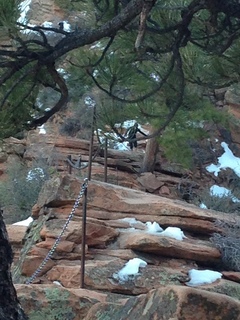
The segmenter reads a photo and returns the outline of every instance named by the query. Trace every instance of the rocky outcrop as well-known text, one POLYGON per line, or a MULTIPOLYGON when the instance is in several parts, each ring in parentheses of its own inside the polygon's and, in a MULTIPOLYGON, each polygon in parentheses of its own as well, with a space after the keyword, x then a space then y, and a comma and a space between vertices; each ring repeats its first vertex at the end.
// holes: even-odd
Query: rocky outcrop
POLYGON ((58 285, 44 285, 40 286, 32 285, 16 285, 17 293, 22 306, 30 317, 32 316, 50 319, 50 316, 54 319, 58 318, 72 320, 91 320, 106 319, 121 320, 152 319, 164 319, 201 320, 205 319, 218 320, 238 320, 240 317, 240 303, 236 300, 225 295, 213 293, 198 289, 172 285, 156 289, 151 290, 146 294, 142 294, 136 297, 122 296, 114 294, 109 294, 83 289, 72 289, 68 290, 58 285))
MULTIPOLYGON (((71 316, 67 319, 95 319, 96 314, 107 315, 115 319, 136 319, 146 312, 148 320, 153 316, 157 319, 171 318, 192 319, 193 308, 195 304, 201 319, 217 319, 238 319, 240 307, 239 282, 238 273, 223 273, 223 278, 195 289, 185 286, 189 280, 189 270, 206 268, 217 270, 221 257, 220 253, 209 240, 212 233, 221 230, 213 223, 218 219, 225 221, 235 221, 231 216, 223 213, 201 209, 192 205, 140 191, 92 180, 88 183, 87 196, 87 213, 85 257, 84 289, 79 289, 81 284, 82 228, 83 201, 77 208, 51 258, 32 281, 34 285, 16 285, 21 302, 30 315, 40 302, 43 315, 50 310, 57 299, 69 301, 65 308, 71 316), (158 222, 163 229, 170 226, 181 228, 185 236, 182 240, 178 240, 147 231, 146 222, 158 222), (143 259, 148 265, 126 281, 119 280, 116 275, 125 265, 127 261, 136 258, 143 259), (80 307, 76 305, 77 298, 80 302, 80 307), (161 308, 155 304, 158 299, 161 308), (171 300, 175 307, 171 310, 171 300), (33 289, 36 295, 32 294, 33 289)), ((57 240, 70 214, 81 187, 83 180, 72 175, 57 176, 45 184, 33 211, 34 221, 27 230, 19 262, 15 264, 13 272, 16 281, 24 283, 37 269, 57 240)), ((15 241, 13 228, 18 226, 11 226, 11 242, 15 241)), ((66 311, 57 309, 59 313, 64 315, 66 311)))
POLYGON ((99 315, 103 318, 107 316, 113 319, 123 320, 148 319, 165 319, 200 320, 204 319, 219 320, 217 319, 226 320, 232 319, 237 320, 240 316, 240 303, 226 296, 204 292, 205 291, 179 286, 170 286, 168 287, 150 291, 148 294, 133 298, 128 299, 124 306, 98 303, 91 308, 85 320, 97 320, 99 315))

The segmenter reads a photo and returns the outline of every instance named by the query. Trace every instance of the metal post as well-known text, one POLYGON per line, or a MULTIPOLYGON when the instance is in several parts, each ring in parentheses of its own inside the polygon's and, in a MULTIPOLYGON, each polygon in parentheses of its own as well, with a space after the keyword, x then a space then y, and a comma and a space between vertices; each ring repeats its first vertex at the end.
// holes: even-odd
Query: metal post
POLYGON ((104 153, 104 182, 107 182, 107 152, 108 140, 109 139, 105 138, 104 153))
POLYGON ((86 235, 86 227, 87 209, 87 187, 84 192, 83 210, 82 213, 82 234, 81 253, 81 259, 80 282, 80 288, 84 288, 84 284, 85 266, 85 253, 86 235))
MULTIPOLYGON (((72 168, 69 162, 67 163, 68 167, 68 173, 71 174, 72 172, 72 168)), ((72 158, 71 160, 71 155, 67 155, 69 156, 67 157, 71 163, 72 158)))
POLYGON ((90 182, 91 178, 92 162, 93 145, 94 136, 94 132, 96 120, 96 107, 94 104, 93 109, 92 124, 91 128, 92 130, 90 143, 89 150, 89 155, 88 172, 88 179, 90 182))

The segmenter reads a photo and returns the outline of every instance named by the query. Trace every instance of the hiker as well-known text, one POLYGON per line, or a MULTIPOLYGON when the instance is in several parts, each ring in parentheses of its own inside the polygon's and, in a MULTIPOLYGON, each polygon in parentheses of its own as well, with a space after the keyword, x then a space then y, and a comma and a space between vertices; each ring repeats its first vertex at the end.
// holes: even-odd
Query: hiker
POLYGON ((129 143, 130 149, 133 150, 133 147, 137 148, 137 141, 135 140, 136 141, 130 141, 132 140, 136 139, 136 136, 137 132, 141 133, 142 135, 147 136, 147 135, 138 128, 138 123, 136 122, 133 126, 128 129, 126 133, 127 137, 127 139, 129 139, 130 140, 129 143))

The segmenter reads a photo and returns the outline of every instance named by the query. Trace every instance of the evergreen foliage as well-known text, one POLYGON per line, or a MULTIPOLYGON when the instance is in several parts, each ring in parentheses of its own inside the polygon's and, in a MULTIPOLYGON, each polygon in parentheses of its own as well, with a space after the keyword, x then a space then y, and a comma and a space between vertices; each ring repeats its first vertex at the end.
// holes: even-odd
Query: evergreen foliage
MULTIPOLYGON (((0 14, 0 23, 5 29, 11 42, 9 48, 0 47, 0 55, 2 59, 0 66, 0 138, 15 135, 21 130, 31 128, 44 123, 56 112, 63 108, 70 99, 76 102, 90 95, 96 103, 99 127, 110 126, 131 118, 150 123, 155 129, 153 136, 160 138, 165 147, 186 146, 182 159, 189 156, 189 135, 191 140, 201 138, 202 134, 200 126, 193 126, 189 123, 206 122, 222 122, 226 115, 217 113, 211 105, 208 93, 217 88, 225 87, 238 82, 239 74, 238 56, 240 43, 240 4, 235 1, 213 1, 209 2, 185 0, 179 1, 168 1, 164 0, 152 1, 133 0, 129 1, 121 0, 115 1, 99 0, 86 1, 54 0, 68 14, 76 14, 78 22, 72 24, 70 32, 54 28, 50 28, 60 39, 54 44, 42 26, 33 27, 27 24, 16 23, 20 8, 17 1, 9 1, 0 14), (49 104, 48 110, 38 103, 41 99, 38 95, 39 89, 44 87, 51 88, 56 94, 49 104), (58 66, 64 66, 67 76, 59 72, 58 66)), ((170 150, 167 155, 177 154, 170 150)))

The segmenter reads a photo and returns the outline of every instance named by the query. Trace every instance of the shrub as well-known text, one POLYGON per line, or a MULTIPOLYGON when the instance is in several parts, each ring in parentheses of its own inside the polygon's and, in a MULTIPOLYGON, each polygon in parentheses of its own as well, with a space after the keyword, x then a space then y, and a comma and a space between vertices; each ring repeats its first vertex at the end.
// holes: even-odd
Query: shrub
POLYGON ((221 257, 224 269, 235 271, 240 271, 240 223, 236 218, 236 223, 229 223, 218 221, 215 224, 223 230, 223 234, 215 233, 210 239, 213 244, 218 248, 221 253, 221 257))
POLYGON ((18 162, 9 166, 7 173, 8 173, 8 177, 6 181, 0 183, 0 204, 4 209, 4 215, 9 217, 7 223, 11 223, 27 218, 31 214, 32 206, 36 203, 39 193, 44 181, 48 179, 48 174, 46 168, 41 167, 36 164, 29 169, 23 163, 18 162))
POLYGON ((222 195, 221 197, 219 196, 214 195, 210 193, 209 189, 204 189, 198 193, 198 200, 200 203, 204 203, 207 208, 213 210, 228 213, 235 213, 239 212, 240 204, 239 202, 234 202, 233 200, 233 196, 230 194, 222 195))
POLYGON ((87 132, 87 136, 90 137, 89 132, 91 132, 92 116, 92 108, 79 104, 74 111, 73 111, 71 116, 65 119, 64 123, 61 126, 59 130, 60 134, 70 136, 74 136, 81 131, 81 135, 82 137, 82 133, 87 132))

